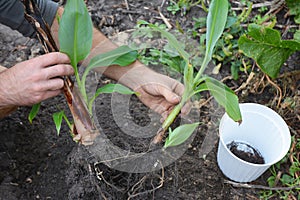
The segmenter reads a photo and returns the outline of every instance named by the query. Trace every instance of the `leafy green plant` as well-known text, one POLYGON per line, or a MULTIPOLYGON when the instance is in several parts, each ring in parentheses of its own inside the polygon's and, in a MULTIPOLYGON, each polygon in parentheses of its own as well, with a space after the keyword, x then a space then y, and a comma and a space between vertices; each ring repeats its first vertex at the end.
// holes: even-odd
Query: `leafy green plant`
POLYGON ((281 40, 280 32, 274 29, 268 27, 256 25, 257 24, 251 24, 248 28, 248 33, 240 37, 238 44, 240 49, 245 55, 254 59, 263 72, 272 78, 276 78, 280 71, 280 69, 283 64, 289 57, 293 53, 300 50, 300 42, 293 40, 281 40))
POLYGON ((197 5, 201 3, 203 9, 207 11, 207 9, 205 5, 204 0, 199 0, 195 2, 192 1, 194 0, 177 0, 177 2, 176 2, 172 0, 170 1, 170 5, 167 8, 167 10, 171 12, 173 15, 177 13, 180 10, 182 15, 186 15, 187 11, 189 11, 191 8, 192 7, 197 5))
MULTIPOLYGON (((211 61, 215 45, 222 34, 226 23, 228 8, 228 0, 213 0, 210 5, 207 19, 206 48, 205 55, 200 68, 197 72, 193 72, 196 66, 193 66, 191 62, 192 58, 178 41, 175 36, 164 29, 162 29, 155 25, 144 22, 142 22, 154 31, 160 33, 162 37, 166 38, 171 46, 178 52, 184 62, 183 82, 185 87, 185 90, 182 96, 180 103, 174 107, 174 108, 163 123, 161 128, 151 143, 156 144, 161 142, 165 133, 173 122, 186 102, 189 101, 192 96, 204 91, 209 91, 219 104, 224 107, 229 116, 236 121, 241 122, 241 114, 239 108, 237 95, 235 95, 233 91, 221 82, 213 78, 203 74, 205 69, 210 61, 211 61)), ((175 130, 170 130, 168 138, 167 138, 164 146, 165 148, 180 144, 191 135, 196 128, 198 123, 187 125, 178 126, 175 130)))
MULTIPOLYGON (((294 19, 295 23, 300 24, 300 9, 299 4, 300 6, 300 0, 286 0, 286 5, 287 5, 289 9, 290 15, 293 15, 294 17, 294 19)), ((295 33, 294 35, 294 39, 300 41, 300 29, 298 28, 295 33)))
POLYGON ((290 15, 294 15, 295 17, 294 19, 296 23, 300 24, 300 9, 299 4, 300 6, 300 0, 285 0, 286 3, 289 9, 290 13, 290 15))
POLYGON ((260 199, 270 199, 271 197, 275 198, 276 197, 280 197, 280 199, 299 199, 300 195, 299 193, 300 187, 300 179, 299 175, 300 169, 299 155, 300 145, 300 139, 293 138, 293 142, 294 146, 288 154, 280 161, 274 165, 270 168, 271 176, 266 180, 271 190, 265 190, 260 192, 260 199), (284 167, 289 161, 290 163, 288 168, 284 167), (274 187, 279 187, 275 191, 274 187))
MULTIPOLYGON (((245 59, 246 57, 242 55, 239 51, 238 44, 238 39, 241 35, 245 33, 245 29, 243 28, 242 24, 249 21, 249 16, 252 10, 252 3, 248 2, 243 3, 245 4, 245 8, 238 15, 234 10, 229 10, 224 32, 216 44, 214 54, 213 52, 212 60, 217 67, 214 73, 218 73, 220 68, 224 66, 229 66, 231 71, 231 76, 236 80, 237 80, 241 71, 247 71, 251 67, 245 59)), ((200 39, 200 45, 205 47, 205 34, 200 33, 205 32, 206 28, 206 17, 201 17, 199 18, 193 18, 194 22, 194 27, 187 32, 191 32, 193 37, 200 39)))
MULTIPOLYGON (((69 121, 63 111, 54 114, 53 117, 58 134, 60 132, 61 124, 64 118, 67 123, 75 140, 81 141, 85 145, 85 138, 88 138, 86 144, 99 133, 94 124, 92 109, 93 103, 97 96, 103 93, 108 93, 117 92, 123 94, 137 94, 121 84, 109 84, 97 89, 97 91, 93 94, 88 94, 86 90, 86 85, 87 77, 90 71, 97 67, 114 65, 125 66, 129 65, 137 59, 137 51, 133 50, 127 46, 121 46, 109 52, 94 56, 93 58, 88 58, 92 47, 93 29, 92 21, 85 4, 83 0, 70 0, 66 3, 63 15, 59 20, 60 25, 59 32, 60 51, 68 55, 75 72, 76 85, 75 85, 69 81, 65 85, 64 90, 68 90, 65 93, 69 107, 73 117, 74 125, 69 121), (89 59, 89 63, 86 67, 82 75, 79 73, 78 66, 84 59, 89 59)), ((29 116, 30 121, 34 118, 38 111, 39 105, 33 106, 33 108, 29 116)))

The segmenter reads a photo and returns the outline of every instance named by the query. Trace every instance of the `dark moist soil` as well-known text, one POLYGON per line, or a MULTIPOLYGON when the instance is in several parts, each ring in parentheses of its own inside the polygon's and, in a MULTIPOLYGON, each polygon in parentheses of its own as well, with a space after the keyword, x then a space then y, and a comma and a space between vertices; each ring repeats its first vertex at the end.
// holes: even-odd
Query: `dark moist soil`
MULTIPOLYGON (((143 105, 137 98, 133 97, 128 100, 128 111, 124 113, 122 103, 117 101, 112 95, 103 95, 96 100, 96 113, 101 129, 101 138, 97 140, 93 146, 87 147, 75 143, 69 135, 67 125, 63 124, 61 134, 57 135, 51 114, 61 109, 68 110, 63 95, 43 102, 41 106, 41 111, 31 125, 27 119, 30 107, 22 107, 12 114, 0 121, 0 131, 1 135, 0 148, 0 199, 6 200, 23 199, 53 199, 57 200, 68 199, 184 199, 257 199, 259 195, 259 190, 235 187, 225 182, 226 178, 219 169, 216 160, 216 156, 218 137, 218 121, 224 111, 218 107, 214 101, 205 102, 210 96, 204 93, 200 100, 195 102, 189 118, 202 122, 191 140, 184 146, 186 149, 181 156, 164 167, 150 172, 129 173, 136 168, 132 166, 127 171, 116 169, 118 166, 125 167, 128 160, 122 160, 115 166, 113 160, 109 161, 101 149, 105 149, 107 144, 112 144, 125 152, 137 154, 148 151, 151 138, 137 137, 127 134, 131 132, 145 133, 158 130, 160 124, 158 116, 143 105), (120 117, 127 120, 120 127, 119 120, 115 119, 120 117)), ((152 1, 128 0, 129 11, 123 1, 113 0, 108 1, 100 0, 89 0, 88 4, 95 26, 102 30, 107 36, 112 36, 119 32, 133 28, 139 18, 147 21, 163 23, 158 12, 158 7, 164 2, 159 0, 152 1)), ((291 74, 274 81, 285 90, 280 104, 277 108, 278 97, 276 88, 266 81, 257 69, 256 74, 247 86, 238 91, 241 102, 257 102, 272 108, 282 115, 289 125, 292 134, 298 137, 299 129, 299 76, 291 74)), ((9 67, 19 62, 41 54, 43 51, 37 40, 30 40, 4 26, 0 26, 0 64, 9 67)), ((165 11, 168 1, 166 1, 161 11, 166 18, 171 19, 171 24, 175 25, 177 20, 185 30, 193 25, 192 18, 206 15, 199 8, 195 7, 184 16, 179 13, 174 16, 165 11)), ((288 61, 283 69, 288 72, 299 70, 299 54, 295 54, 288 61)), ((235 90, 247 79, 247 74, 241 73, 239 80, 228 79, 224 82, 235 90)), ((252 184, 267 185, 266 180, 271 173, 267 172, 252 184)), ((135 157, 137 166, 150 164, 152 160, 144 160, 135 157)), ((223 67, 219 79, 229 76, 229 68, 223 67)), ((99 84, 108 83, 109 79, 101 77, 99 84)), ((153 162, 155 167, 160 162, 153 162)), ((162 156, 167 151, 161 151, 162 156)))
POLYGON ((258 150, 250 145, 243 142, 239 142, 233 141, 228 144, 227 143, 227 148, 236 156, 241 159, 248 162, 256 164, 263 164, 265 163, 264 159, 259 151, 260 150, 258 150))

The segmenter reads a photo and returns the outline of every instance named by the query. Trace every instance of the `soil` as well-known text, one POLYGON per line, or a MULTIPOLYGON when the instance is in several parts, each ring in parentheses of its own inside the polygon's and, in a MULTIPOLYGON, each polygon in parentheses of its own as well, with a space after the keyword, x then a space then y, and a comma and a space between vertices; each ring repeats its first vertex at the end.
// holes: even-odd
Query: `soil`
POLYGON ((241 159, 248 162, 256 164, 263 164, 265 163, 264 159, 259 151, 250 145, 242 142, 240 142, 233 141, 228 144, 227 145, 228 149, 236 156, 241 159))
MULTIPOLYGON (((64 97, 60 96, 42 102, 41 111, 31 125, 27 118, 31 107, 21 107, 15 112, 0 121, 0 131, 2 139, 0 143, 0 200, 53 199, 57 200, 68 199, 164 199, 259 199, 259 190, 251 188, 236 187, 226 182, 226 178, 219 169, 216 160, 218 136, 218 121, 224 111, 218 107, 214 101, 209 101, 209 94, 204 93, 200 100, 196 101, 190 114, 187 118, 178 120, 197 120, 202 122, 190 140, 179 148, 168 151, 156 150, 158 156, 172 155, 161 164, 156 156, 146 157, 151 136, 146 138, 160 127, 159 116, 148 109, 136 97, 122 99, 113 95, 103 95, 97 99, 95 112, 101 129, 101 137, 89 148, 73 142, 69 134, 67 125, 63 124, 61 134, 57 135, 51 114, 61 109, 68 110, 64 97), (113 159, 109 157, 112 153, 107 150, 115 150, 113 159), (126 102, 128 111, 122 110, 126 102), (115 149, 108 149, 108 145, 113 146, 115 149), (148 170, 143 172, 143 167, 148 170), (135 134, 140 134, 138 138, 135 134), (121 158, 117 159, 118 154, 121 158)), ((157 8, 165 2, 160 12, 175 26, 177 19, 184 30, 193 26, 192 18, 206 15, 197 7, 193 7, 184 17, 179 13, 174 16, 165 10, 169 1, 153 0, 155 1, 128 0, 129 9, 126 8, 126 1, 110 0, 89 0, 88 4, 95 26, 109 37, 134 27, 139 18, 147 21, 163 23, 157 8)), ((279 99, 278 90, 263 77, 262 73, 255 69, 255 76, 247 85, 237 91, 241 102, 256 102, 270 107, 277 111, 287 122, 293 135, 299 138, 299 75, 292 73, 299 69, 299 54, 294 54, 285 64, 282 73, 289 72, 273 82, 285 91, 279 105, 277 105, 279 99)), ((1 25, 0 30, 0 64, 9 67, 17 63, 44 53, 37 40, 25 38, 16 32, 1 25)), ((225 79, 225 83, 234 89, 238 89, 247 79, 248 75, 241 72, 239 80, 225 79)), ((266 181, 271 172, 266 172, 260 178, 251 184, 267 185, 266 181)), ((229 68, 223 68, 217 78, 221 79, 229 75, 229 68)), ((102 84, 112 81, 102 76, 98 84, 102 84)))

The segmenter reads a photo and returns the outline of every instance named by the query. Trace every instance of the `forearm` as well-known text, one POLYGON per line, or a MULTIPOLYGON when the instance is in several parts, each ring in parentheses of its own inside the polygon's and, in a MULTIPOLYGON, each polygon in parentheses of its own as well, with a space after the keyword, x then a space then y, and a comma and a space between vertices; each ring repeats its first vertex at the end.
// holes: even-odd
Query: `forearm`
MULTIPOLYGON (((95 71, 103 74, 115 80, 120 80, 121 83, 133 89, 135 89, 139 84, 134 81, 136 76, 141 76, 141 74, 144 74, 148 72, 154 72, 148 68, 138 61, 137 61, 126 67, 114 66, 102 67, 98 67, 95 71), (130 78, 128 75, 127 78, 122 79, 121 77, 127 74, 130 70, 130 78)), ((98 54, 104 53, 114 49, 118 46, 108 39, 105 35, 95 28, 93 28, 93 33, 92 48, 91 53, 89 57, 90 58, 98 54)), ((59 45, 58 39, 58 35, 59 25, 57 19, 54 19, 54 20, 51 27, 51 31, 53 35, 55 42, 59 45)), ((63 8, 59 6, 57 13, 58 16, 61 17, 63 13, 63 8)))

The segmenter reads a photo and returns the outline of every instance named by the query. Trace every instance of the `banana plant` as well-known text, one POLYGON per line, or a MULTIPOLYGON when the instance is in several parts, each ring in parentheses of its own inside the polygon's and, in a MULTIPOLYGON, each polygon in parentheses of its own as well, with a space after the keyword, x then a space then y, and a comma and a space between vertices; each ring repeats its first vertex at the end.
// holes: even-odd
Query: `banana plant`
MULTIPOLYGON (((113 65, 126 66, 137 60, 137 51, 132 49, 127 46, 121 46, 111 51, 89 58, 89 63, 81 76, 79 72, 78 67, 82 61, 88 58, 92 47, 93 29, 92 21, 85 4, 83 0, 68 0, 65 6, 64 12, 62 16, 59 20, 60 25, 58 34, 60 47, 59 51, 64 53, 68 55, 70 59, 72 67, 74 68, 76 84, 72 81, 71 77, 62 77, 64 80, 64 93, 74 121, 70 122, 63 111, 58 112, 53 114, 53 118, 55 123, 57 132, 59 133, 63 119, 67 122, 74 140, 86 145, 92 144, 96 136, 100 134, 93 120, 92 106, 94 101, 99 94, 117 92, 123 94, 137 94, 125 86, 118 84, 109 84, 97 89, 94 94, 88 95, 86 91, 86 86, 87 76, 91 70, 97 67, 108 66, 113 65)), ((42 18, 33 0, 23 0, 25 6, 27 19, 34 25, 39 37, 47 52, 58 51, 58 49, 53 39, 49 28, 42 18)), ((28 119, 33 120, 39 109, 39 103, 33 107, 28 119)))
POLYGON ((211 61, 214 48, 218 40, 222 34, 227 20, 228 10, 228 0, 214 0, 210 2, 207 20, 206 45, 204 58, 200 68, 196 74, 193 66, 191 62, 191 57, 180 44, 174 35, 155 25, 144 22, 143 23, 149 26, 154 31, 159 32, 180 55, 185 63, 183 78, 185 89, 179 104, 174 107, 174 108, 165 120, 150 144, 154 145, 162 142, 166 132, 169 129, 169 133, 164 145, 164 148, 178 145, 184 142, 194 131, 197 127, 199 123, 187 124, 180 126, 173 130, 169 128, 186 102, 190 100, 192 96, 204 91, 209 91, 210 93, 220 105, 224 107, 228 115, 235 121, 241 123, 242 119, 239 107, 238 98, 231 89, 221 82, 213 78, 203 74, 209 62, 211 61))

